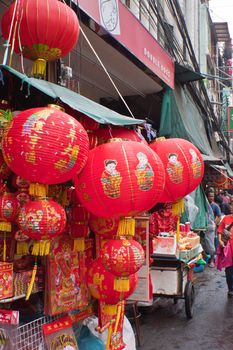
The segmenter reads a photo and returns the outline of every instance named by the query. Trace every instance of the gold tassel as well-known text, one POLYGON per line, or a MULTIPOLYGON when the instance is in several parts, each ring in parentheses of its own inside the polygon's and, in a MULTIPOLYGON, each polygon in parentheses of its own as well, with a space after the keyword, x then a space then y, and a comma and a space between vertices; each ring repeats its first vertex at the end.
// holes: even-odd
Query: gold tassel
POLYGON ((4 235, 3 248, 3 260, 5 263, 6 259, 6 247, 7 249, 6 244, 6 235, 4 231, 4 235))
POLYGON ((181 215, 184 211, 184 198, 181 199, 173 203, 172 204, 172 211, 173 215, 181 215))
POLYGON ((43 58, 38 58, 38 59, 34 61, 32 71, 32 75, 35 77, 39 77, 44 78, 46 73, 46 60, 42 59, 43 58))
POLYGON ((121 315, 122 308, 122 304, 120 303, 118 306, 117 311, 117 315, 116 319, 113 333, 116 334, 120 319, 121 315))
POLYGON ((74 244, 73 251, 78 252, 83 252, 85 249, 85 242, 84 238, 77 238, 75 239, 74 240, 74 244))
POLYGON ((37 259, 36 257, 33 269, 31 278, 30 283, 29 283, 27 292, 25 300, 28 300, 32 292, 33 286, 34 284, 37 271, 37 259))
POLYGON ((48 240, 43 240, 39 241, 35 241, 33 244, 32 255, 37 256, 44 256, 49 254, 50 252, 50 241, 48 240))
POLYGON ((115 277, 114 280, 114 290, 120 292, 125 292, 129 291, 130 288, 129 283, 129 278, 123 277, 125 278, 119 278, 115 277))
POLYGON ((28 243, 26 242, 17 242, 16 250, 16 254, 19 255, 27 255, 29 254, 29 250, 28 243))
POLYGON ((0 222, 0 231, 12 232, 11 231, 11 223, 9 222, 0 222))
POLYGON ((117 305, 115 304, 104 304, 104 310, 106 314, 112 316, 116 315, 117 311, 117 305))
POLYGON ((136 223, 134 218, 130 217, 124 217, 126 218, 122 218, 119 223, 117 233, 118 236, 134 236, 135 232, 135 225, 136 223))
POLYGON ((29 194, 33 196, 40 197, 46 197, 48 192, 48 185, 36 183, 31 183, 29 189, 29 194))
POLYGON ((43 255, 49 255, 50 251, 50 244, 51 246, 50 241, 51 240, 47 240, 45 246, 45 254, 43 255))
POLYGON ((43 241, 39 241, 39 255, 42 256, 44 255, 45 251, 45 249, 46 241, 42 240, 43 241))
POLYGON ((111 340, 112 332, 112 321, 110 321, 110 325, 109 325, 107 338, 106 345, 106 350, 109 350, 111 340))
POLYGON ((38 241, 37 241, 33 243, 32 254, 32 255, 37 256, 39 255, 40 247, 40 245, 38 241))

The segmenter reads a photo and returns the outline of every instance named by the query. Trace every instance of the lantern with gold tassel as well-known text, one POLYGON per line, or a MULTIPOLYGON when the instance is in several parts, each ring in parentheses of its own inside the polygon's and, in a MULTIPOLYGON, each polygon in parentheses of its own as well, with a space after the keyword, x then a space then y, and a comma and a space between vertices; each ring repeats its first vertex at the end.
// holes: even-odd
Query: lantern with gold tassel
POLYGON ((118 239, 116 240, 109 240, 104 246, 100 254, 102 258, 102 262, 105 268, 115 276, 114 283, 114 290, 119 291, 128 291, 130 287, 129 284, 130 279, 130 275, 134 274, 140 269, 143 264, 145 260, 145 254, 143 249, 141 245, 135 240, 118 239))

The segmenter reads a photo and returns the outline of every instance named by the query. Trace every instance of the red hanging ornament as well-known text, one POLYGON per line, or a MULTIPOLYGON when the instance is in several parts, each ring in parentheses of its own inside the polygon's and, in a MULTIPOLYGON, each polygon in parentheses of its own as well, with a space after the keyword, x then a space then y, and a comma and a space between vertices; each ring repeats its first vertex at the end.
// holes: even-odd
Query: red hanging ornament
POLYGON ((54 184, 65 182, 73 178, 75 174, 80 172, 84 166, 86 162, 88 154, 88 137, 86 132, 79 122, 72 117, 58 109, 42 107, 43 108, 35 108, 24 111, 15 117, 4 136, 2 144, 3 153, 8 166, 17 174, 33 183, 54 184))
POLYGON ((121 301, 126 299, 132 294, 136 287, 138 279, 137 274, 131 274, 129 281, 129 291, 123 291, 119 292, 114 289, 114 276, 103 267, 101 260, 101 258, 97 258, 99 259, 94 260, 89 267, 87 277, 87 283, 92 296, 96 299, 105 303, 105 309, 106 313, 114 315, 117 311, 117 304, 121 301))
POLYGON ((191 192, 200 184, 204 173, 204 163, 200 151, 190 142, 184 139, 175 138, 169 139, 161 138, 150 144, 151 149, 153 149, 160 158, 164 166, 166 176, 164 192, 162 194, 159 200, 161 202, 175 202, 191 192))
POLYGON ((33 73, 37 75, 44 76, 45 73, 46 61, 53 61, 67 55, 73 49, 77 42, 80 29, 77 16, 71 8, 62 2, 57 0, 21 0, 11 4, 4 14, 2 20, 2 32, 5 40, 9 40, 9 43, 16 53, 20 55, 22 49, 23 56, 32 60, 36 60, 34 64, 33 73), (13 16, 14 16, 11 37, 9 37, 13 16))
POLYGON ((66 215, 64 209, 57 203, 52 200, 46 199, 36 199, 36 200, 27 202, 24 206, 20 209, 18 219, 18 223, 20 230, 30 238, 36 241, 34 244, 32 254, 35 255, 46 255, 49 253, 50 245, 50 239, 51 239, 63 232, 66 224, 66 215))
POLYGON ((146 141, 141 139, 135 130, 125 128, 121 127, 115 127, 109 128, 111 127, 107 127, 99 129, 93 133, 97 138, 97 145, 100 145, 109 142, 110 139, 114 138, 118 138, 122 140, 123 141, 129 141, 142 142, 146 143, 146 141))
POLYGON ((4 193, 0 195, 0 231, 5 231, 10 232, 11 230, 11 223, 15 220, 17 212, 18 212, 18 205, 17 200, 14 195, 14 194, 6 192, 4 192, 4 193))
POLYGON ((114 289, 120 291, 129 291, 129 275, 136 273, 140 269, 143 264, 145 260, 145 254, 143 249, 141 245, 135 240, 118 239, 116 240, 109 240, 103 247, 101 252, 102 262, 105 268, 115 276, 114 285, 114 289))
POLYGON ((90 212, 99 217, 122 217, 134 215, 143 211, 149 209, 155 205, 164 189, 164 171, 162 162, 156 154, 146 145, 142 143, 130 141, 124 141, 122 142, 112 142, 105 144, 99 146, 89 152, 89 157, 86 166, 80 174, 75 180, 75 185, 79 199, 90 212))
POLYGON ((94 233, 98 235, 102 235, 106 237, 107 238, 112 238, 115 236, 117 236, 117 231, 120 220, 119 218, 103 218, 97 217, 92 214, 91 213, 89 220, 89 225, 91 229, 94 233))

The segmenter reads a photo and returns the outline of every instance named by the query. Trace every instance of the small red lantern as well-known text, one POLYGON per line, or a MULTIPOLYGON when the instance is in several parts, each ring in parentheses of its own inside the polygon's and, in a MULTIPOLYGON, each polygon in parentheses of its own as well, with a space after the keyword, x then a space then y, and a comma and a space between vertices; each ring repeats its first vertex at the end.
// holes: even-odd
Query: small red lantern
POLYGON ((89 225, 92 231, 96 234, 101 235, 112 238, 112 237, 117 235, 117 231, 120 219, 116 218, 103 218, 97 217, 93 215, 90 215, 89 221, 89 225))
POLYGON ((14 194, 6 192, 4 192, 4 193, 0 195, 0 231, 6 231, 10 232, 11 230, 11 223, 15 220, 17 212, 18 212, 18 204, 17 200, 14 195, 14 194))
POLYGON ((20 209, 18 219, 18 223, 20 230, 30 238, 39 242, 35 243, 32 254, 35 255, 46 255, 49 253, 50 245, 49 240, 62 233, 65 227, 66 223, 66 215, 64 209, 57 203, 52 200, 46 199, 36 199, 36 200, 27 202, 24 206, 20 209))
POLYGON ((120 291, 129 291, 129 275, 136 273, 140 269, 143 264, 145 260, 145 255, 144 251, 142 247, 138 242, 134 240, 119 239, 117 240, 109 240, 103 247, 101 252, 102 262, 105 268, 115 276, 115 280, 114 289, 120 291))
POLYGON ((12 3, 3 16, 2 21, 2 32, 5 40, 9 40, 9 42, 17 54, 23 53, 24 57, 33 60, 37 60, 34 71, 35 74, 44 75, 45 71, 46 61, 53 61, 67 55, 73 48, 76 44, 78 39, 80 30, 77 16, 71 8, 62 2, 57 0, 20 0, 20 1, 12 3), (12 24, 14 29, 11 33, 10 39, 9 36, 12 24))
POLYGON ((135 130, 125 128, 121 127, 117 127, 109 128, 111 127, 107 127, 99 129, 93 133, 97 138, 98 141, 97 145, 100 145, 109 142, 110 139, 114 138, 118 138, 122 140, 123 141, 129 141, 142 142, 146 143, 146 141, 141 139, 135 130))
POLYGON ((149 209, 155 205, 164 189, 164 184, 165 176, 162 162, 159 158, 148 146, 143 143, 128 141, 112 142, 105 144, 99 146, 89 152, 89 157, 86 166, 76 179, 75 187, 80 200, 83 204, 90 212, 99 217, 123 217, 133 215, 149 209))
POLYGON ((116 314, 117 308, 117 304, 121 301, 126 299, 132 294, 136 287, 138 279, 137 274, 130 275, 129 283, 130 287, 128 291, 122 292, 114 290, 114 276, 103 267, 100 257, 99 259, 94 260, 89 267, 87 277, 87 283, 92 296, 100 301, 106 303, 105 307, 105 311, 109 314, 116 314))
POLYGON ((44 107, 42 108, 35 108, 27 110, 17 115, 13 120, 4 136, 2 144, 3 153, 8 166, 18 175, 34 183, 51 184, 55 184, 65 182, 73 178, 77 173, 81 171, 86 162, 88 154, 88 137, 86 132, 79 122, 72 117, 58 109, 52 108, 44 107))
POLYGON ((184 139, 175 138, 169 139, 161 138, 150 144, 151 149, 153 149, 160 158, 164 166, 166 177, 165 188, 159 200, 161 202, 175 202, 191 192, 200 184, 204 173, 204 163, 200 151, 190 142, 184 139))

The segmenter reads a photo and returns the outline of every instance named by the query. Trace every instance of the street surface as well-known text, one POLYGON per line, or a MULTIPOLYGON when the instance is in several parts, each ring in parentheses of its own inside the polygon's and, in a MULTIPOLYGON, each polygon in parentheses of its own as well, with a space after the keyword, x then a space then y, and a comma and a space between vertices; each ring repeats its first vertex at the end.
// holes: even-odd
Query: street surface
POLYGON ((194 274, 195 284, 195 288, 194 315, 192 319, 188 320, 185 313, 184 300, 180 300, 175 305, 171 299, 160 299, 151 307, 140 309, 143 313, 140 319, 141 339, 141 346, 138 350, 229 350, 233 349, 233 299, 227 298, 227 290, 224 271, 220 272, 215 269, 206 267, 204 272, 194 274))

